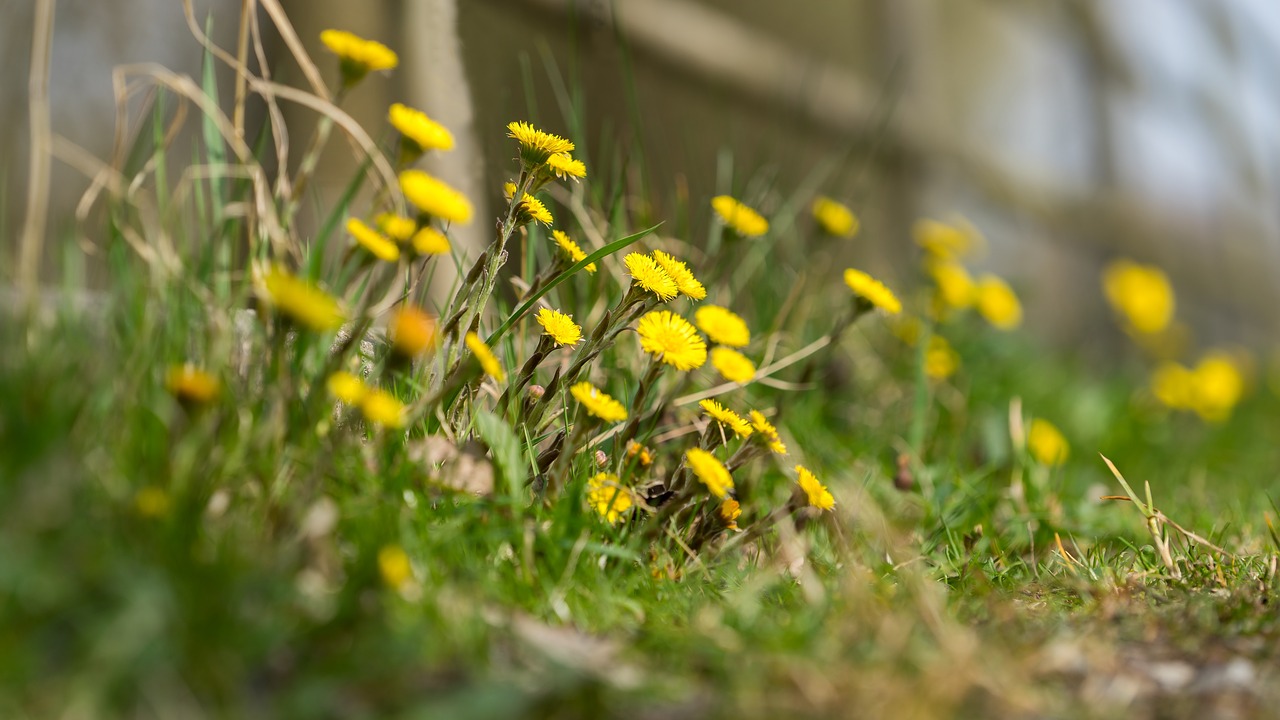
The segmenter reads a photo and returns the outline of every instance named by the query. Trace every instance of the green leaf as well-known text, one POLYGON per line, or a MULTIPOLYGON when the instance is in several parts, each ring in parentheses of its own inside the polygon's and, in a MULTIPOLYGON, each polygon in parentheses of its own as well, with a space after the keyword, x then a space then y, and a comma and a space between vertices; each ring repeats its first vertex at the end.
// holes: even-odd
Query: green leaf
POLYGON ((619 239, 593 252, 558 275, 531 296, 491 335, 487 338, 486 343, 492 346, 516 322, 528 312, 540 298, 586 266, 627 247, 660 227, 660 223, 649 228, 619 239))
POLYGON ((528 471, 521 448, 521 442, 510 425, 493 413, 478 408, 474 414, 474 425, 480 437, 491 449, 494 462, 502 479, 506 484, 510 497, 518 497, 522 493, 528 477, 528 471))

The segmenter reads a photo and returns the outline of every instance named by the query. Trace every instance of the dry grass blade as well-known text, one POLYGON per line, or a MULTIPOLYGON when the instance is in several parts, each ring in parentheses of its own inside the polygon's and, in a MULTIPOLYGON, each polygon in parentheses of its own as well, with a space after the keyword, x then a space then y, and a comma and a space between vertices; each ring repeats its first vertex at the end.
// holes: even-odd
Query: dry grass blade
POLYGON ((49 98, 49 79, 55 5, 54 0, 38 0, 33 31, 31 67, 28 79, 30 135, 31 145, 29 159, 28 190, 25 217, 18 266, 18 279, 24 302, 28 304, 34 302, 38 290, 41 259, 45 241, 50 185, 52 140, 49 98))

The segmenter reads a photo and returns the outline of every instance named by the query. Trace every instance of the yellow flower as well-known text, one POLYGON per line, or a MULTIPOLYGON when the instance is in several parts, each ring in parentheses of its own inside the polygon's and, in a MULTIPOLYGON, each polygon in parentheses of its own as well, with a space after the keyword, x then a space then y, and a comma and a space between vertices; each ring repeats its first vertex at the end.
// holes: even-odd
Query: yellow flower
POLYGON ((534 167, 542 165, 552 154, 569 153, 575 149, 574 143, 562 137, 539 130, 526 122, 512 122, 507 125, 509 131, 508 137, 515 139, 520 143, 522 159, 529 165, 534 167))
POLYGON ((582 381, 572 386, 569 391, 582 405, 588 413, 606 422, 619 422, 627 419, 628 413, 622 404, 587 381, 582 381))
MULTIPOLYGON (((558 229, 553 231, 552 235, 556 243, 559 247, 570 259, 573 264, 579 262, 587 257, 586 253, 565 233, 558 229)), ((594 273, 598 270, 595 262, 587 264, 583 269, 590 273, 594 273)))
POLYGON ((1244 375, 1236 360, 1226 352, 1214 351, 1203 357, 1192 372, 1194 381, 1191 406, 1205 421, 1220 422, 1227 419, 1244 394, 1244 375))
POLYGON ((956 226, 928 219, 923 219, 916 222, 912 229, 916 243, 926 251, 933 259, 951 261, 967 255, 972 251, 979 237, 974 229, 970 227, 961 228, 956 226))
POLYGON ((413 219, 389 213, 381 213, 375 217, 375 222, 381 232, 399 242, 407 242, 413 235, 418 226, 413 219))
POLYGON ((1128 260, 1119 260, 1108 265, 1103 274, 1103 286, 1105 295, 1112 308, 1122 315, 1131 329, 1143 334, 1154 334, 1164 331, 1171 323, 1175 308, 1175 297, 1167 275, 1157 267, 1138 264, 1128 260))
POLYGON ((278 266, 272 266, 260 278, 261 295, 265 301, 296 322, 317 331, 331 330, 340 327, 345 320, 345 316, 337 300, 310 282, 300 279, 278 266))
POLYGON ((506 200, 510 201, 514 196, 517 190, 515 183, 508 181, 503 184, 503 193, 506 200))
POLYGON ((718 498, 724 498, 734 489, 734 483, 730 473, 721 461, 712 454, 699 448, 690 448, 685 455, 686 461, 696 477, 707 487, 711 494, 718 498))
POLYGON ((974 304, 976 297, 976 286, 968 271, 959 263, 947 260, 928 263, 927 271, 936 284, 938 301, 945 309, 966 309, 974 304))
POLYGON ((748 437, 753 433, 753 429, 747 421, 735 412, 723 406, 715 400, 705 399, 698 404, 710 418, 727 427, 738 436, 744 438, 748 437))
POLYGON ((710 351, 710 357, 712 364, 725 379, 740 384, 745 384, 751 381, 755 374, 756 370, 754 363, 740 352, 724 347, 716 347, 710 351))
POLYGON ((806 495, 810 505, 821 510, 831 510, 835 504, 834 498, 825 486, 821 484, 811 471, 800 465, 796 465, 794 469, 798 475, 798 484, 806 495))
POLYGON ((978 280, 976 302, 979 313, 993 326, 1005 331, 1017 328, 1022 322, 1022 309, 1018 297, 1004 280, 992 275, 986 275, 978 280))
POLYGON ((554 219, 550 212, 542 202, 535 197, 526 194, 521 201, 518 210, 518 216, 522 222, 537 221, 548 227, 553 223, 554 219))
POLYGON ((385 584, 393 589, 399 590, 412 580, 413 574, 411 562, 406 552, 398 545, 387 545, 380 549, 377 556, 378 567, 381 577, 385 584))
POLYGON ((943 380, 951 376, 958 369, 960 358, 951 345, 945 338, 937 335, 932 335, 925 351, 924 365, 925 375, 935 380, 943 380))
POLYGON ((767 220, 752 208, 727 195, 720 195, 712 199, 711 204, 723 223, 744 237, 758 237, 768 232, 769 224, 767 220))
POLYGON ((1177 362, 1167 361, 1157 366, 1153 372, 1151 380, 1151 389, 1153 394, 1162 404, 1171 409, 1180 410, 1192 408, 1195 391, 1195 376, 1189 368, 1177 362))
POLYGON ((405 170, 399 176, 401 190, 405 197, 423 213, 443 220, 465 224, 470 222, 473 211, 471 204, 464 195, 444 182, 420 170, 405 170))
POLYGON ((616 523, 626 511, 632 507, 633 499, 631 491, 623 487, 618 476, 614 474, 601 472, 590 478, 587 485, 587 501, 594 510, 611 524, 616 523))
POLYGON ((474 332, 467 332, 464 341, 467 347, 476 358, 484 372, 498 382, 504 382, 505 374, 498 359, 487 344, 474 332))
POLYGON ((420 255, 448 255, 450 250, 449 239, 445 234, 427 224, 413 235, 411 242, 414 252, 420 255))
POLYGON ((813 202, 811 208, 812 215, 824 232, 835 237, 852 238, 856 235, 860 227, 858 219, 848 207, 826 196, 819 196, 813 202))
POLYGON ((454 139, 449 130, 420 111, 396 102, 389 108, 389 120, 392 125, 405 139, 413 144, 419 152, 429 150, 451 150, 454 146, 454 139))
POLYGON ((394 242, 356 218, 350 218, 346 225, 347 232, 352 235, 360 246, 376 258, 389 262, 397 262, 400 256, 400 249, 394 242))
POLYGON ((375 424, 391 428, 402 428, 405 423, 405 406, 393 395, 383 390, 372 388, 363 398, 360 404, 361 414, 369 421, 375 424))
POLYGON ((741 515, 741 508, 739 502, 731 497, 723 500, 718 510, 721 520, 725 523, 726 529, 737 531, 741 530, 736 522, 741 515))
POLYGON ((157 518, 165 516, 171 507, 171 499, 168 493, 162 488, 155 486, 147 486, 138 490, 134 497, 134 506, 139 515, 146 517, 157 518))
POLYGON ((438 326, 434 317, 422 310, 411 305, 405 305, 393 313, 389 323, 390 339, 394 351, 403 357, 415 357, 421 355, 434 348, 438 341, 438 326))
POLYGON ((673 256, 656 249, 653 253, 653 258, 656 263, 675 283, 679 292, 695 300, 703 300, 707 294, 704 286, 696 278, 684 262, 679 260, 673 256))
POLYGON ((369 389, 361 379, 352 373, 342 371, 338 371, 329 376, 326 383, 328 391, 342 403, 353 406, 359 405, 369 392, 369 389))
POLYGON ((650 449, 633 440, 629 440, 626 447, 626 453, 628 458, 636 458, 642 466, 648 466, 652 464, 653 456, 650 449))
POLYGON ((571 178, 575 180, 586 177, 586 168, 582 161, 574 159, 567 153, 558 153, 550 155, 547 159, 547 166, 557 177, 563 180, 571 178))
POLYGON ((750 332, 748 327, 741 317, 724 307, 713 305, 705 305, 698 308, 695 312, 695 321, 697 325, 713 342, 732 347, 745 347, 750 341, 750 332))
POLYGON ((557 346, 573 346, 581 341, 582 333, 581 327, 574 323, 571 316, 549 308, 541 308, 536 317, 537 322, 543 327, 547 336, 551 337, 557 346))
POLYGON ((883 283, 864 272, 851 268, 844 271, 844 282, 857 296, 892 315, 900 313, 902 308, 900 300, 883 283))
POLYGON ((758 411, 752 409, 749 413, 752 424, 762 442, 773 452, 780 455, 786 455, 788 450, 781 440, 777 429, 758 411))
POLYGON ((1067 458, 1069 454, 1069 444, 1061 432, 1051 423, 1040 418, 1033 418, 1027 433, 1027 447, 1033 458, 1042 465, 1051 466, 1061 465, 1067 458))
POLYGON ((642 350, 656 356, 664 362, 682 371, 686 371, 698 368, 705 362, 707 355, 706 344, 693 326, 683 318, 669 311, 651 311, 640 318, 637 328, 642 350))
POLYGON ((320 34, 321 41, 328 49, 339 57, 344 81, 348 85, 354 84, 370 71, 390 70, 398 66, 398 58, 395 52, 378 42, 364 39, 349 32, 331 29, 327 29, 320 34))
POLYGON ((654 293, 660 300, 667 301, 675 298, 679 291, 678 286, 674 279, 663 270, 653 258, 638 252, 632 252, 625 256, 624 263, 633 279, 634 283, 643 289, 654 293))
POLYGON ((221 384, 217 377, 189 363, 170 367, 166 372, 165 381, 166 389, 180 401, 192 405, 203 405, 215 401, 221 393, 221 384))

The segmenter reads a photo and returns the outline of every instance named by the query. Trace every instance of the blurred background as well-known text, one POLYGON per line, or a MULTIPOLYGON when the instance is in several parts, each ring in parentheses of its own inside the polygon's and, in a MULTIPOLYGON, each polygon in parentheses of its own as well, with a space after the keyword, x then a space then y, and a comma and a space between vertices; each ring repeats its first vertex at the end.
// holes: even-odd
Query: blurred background
MULTIPOLYGON (((401 70, 363 83, 345 105, 368 128, 382 128, 387 105, 397 100, 423 108, 453 129, 461 146, 432 169, 492 208, 511 162, 504 125, 517 118, 585 140, 580 157, 622 167, 652 206, 649 213, 695 245, 705 236, 709 196, 727 190, 776 213, 800 189, 823 192, 849 204, 863 219, 862 233, 840 250, 845 258, 904 285, 919 281, 909 227, 918 217, 967 218, 983 232, 988 246, 974 267, 1007 276, 1025 300, 1029 330, 1052 344, 1121 344, 1099 288, 1099 270, 1117 256, 1159 265, 1168 272, 1197 343, 1269 346, 1279 326, 1280 239, 1275 202, 1280 159, 1280 8, 1268 0, 841 0, 412 0, 351 3, 331 0, 284 2, 302 40, 321 61, 319 30, 337 26, 384 42, 401 53, 401 70), (602 148, 625 149, 624 157, 601 159, 602 148)), ((202 53, 176 0, 58 0, 51 55, 50 105, 54 132, 101 159, 111 156, 116 108, 110 68, 121 63, 156 62, 199 79, 202 53)), ((22 224, 28 174, 28 81, 36 0, 0 0, 3 28, 0 121, 0 224, 11 252, 22 224)), ((55 159, 50 229, 66 243, 53 243, 43 273, 53 280, 75 236, 74 209, 89 180, 55 159)), ((234 47, 241 2, 200 0, 192 10, 222 47, 234 47)), ((326 157, 317 190, 334 197, 350 178, 351 158, 340 146, 326 157)), ((278 80, 301 85, 301 75, 263 16, 269 61, 278 80)), ((289 117, 292 136, 306 139, 312 118, 300 110, 289 117)), ((464 243, 487 242, 487 224, 474 222, 464 243)), ((800 243, 805 233, 783 227, 772 242, 800 243)), ((109 278, 90 260, 85 282, 100 286, 109 278)))

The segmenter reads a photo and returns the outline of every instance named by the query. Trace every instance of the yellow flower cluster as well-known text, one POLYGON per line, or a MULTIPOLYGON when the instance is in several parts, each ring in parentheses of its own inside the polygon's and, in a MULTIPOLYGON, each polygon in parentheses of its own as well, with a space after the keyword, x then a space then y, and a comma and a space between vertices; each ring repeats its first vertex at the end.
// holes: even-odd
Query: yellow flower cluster
POLYGON ((662 269, 652 257, 638 252, 632 252, 625 256, 624 263, 633 280, 633 284, 645 291, 651 292, 664 302, 673 299, 678 295, 679 289, 674 279, 662 269))
POLYGON ((1245 373, 1241 361, 1231 354, 1223 351, 1214 351, 1205 355, 1193 369, 1173 361, 1160 364, 1153 373, 1151 386, 1152 394, 1169 409, 1194 411, 1203 419, 1210 422, 1220 422, 1229 418, 1234 408, 1245 395, 1245 373))
POLYGON ((616 523, 633 505, 633 497, 632 492, 623 486, 618 476, 614 474, 601 472, 589 478, 587 486, 587 503, 610 524, 616 523))
POLYGON ((515 139, 521 146, 522 159, 530 165, 536 167, 546 163, 551 155, 569 153, 575 149, 575 144, 560 136, 544 132, 526 122, 516 121, 508 124, 508 137, 515 139))

